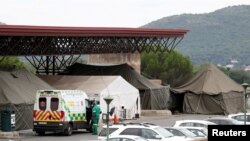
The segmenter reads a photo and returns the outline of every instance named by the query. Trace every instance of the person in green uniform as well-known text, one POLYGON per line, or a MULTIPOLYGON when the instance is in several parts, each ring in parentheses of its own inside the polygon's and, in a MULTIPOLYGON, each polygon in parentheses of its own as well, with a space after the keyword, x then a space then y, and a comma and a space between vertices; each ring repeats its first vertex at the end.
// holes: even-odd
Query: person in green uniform
POLYGON ((94 135, 97 135, 98 133, 98 125, 101 111, 99 103, 99 101, 96 101, 94 106, 92 110, 92 123, 93 121, 92 126, 92 130, 94 135))

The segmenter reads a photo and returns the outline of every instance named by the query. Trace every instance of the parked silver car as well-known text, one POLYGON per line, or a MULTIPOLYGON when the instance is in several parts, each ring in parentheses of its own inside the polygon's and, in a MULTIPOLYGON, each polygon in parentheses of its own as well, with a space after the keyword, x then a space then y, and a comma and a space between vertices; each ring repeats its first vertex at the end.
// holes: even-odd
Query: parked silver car
POLYGON ((209 121, 215 123, 219 125, 242 125, 242 123, 232 118, 222 117, 210 117, 212 118, 208 118, 204 120, 209 121))
MULTIPOLYGON (((228 115, 228 118, 231 118, 236 120, 242 123, 243 125, 244 123, 244 113, 240 113, 236 114, 232 114, 228 115)), ((250 113, 246 113, 246 124, 249 125, 250 125, 250 113)))
POLYGON ((214 123, 209 121, 203 120, 177 120, 173 126, 174 127, 180 127, 184 126, 195 127, 199 127, 208 128, 208 125, 218 125, 214 123))

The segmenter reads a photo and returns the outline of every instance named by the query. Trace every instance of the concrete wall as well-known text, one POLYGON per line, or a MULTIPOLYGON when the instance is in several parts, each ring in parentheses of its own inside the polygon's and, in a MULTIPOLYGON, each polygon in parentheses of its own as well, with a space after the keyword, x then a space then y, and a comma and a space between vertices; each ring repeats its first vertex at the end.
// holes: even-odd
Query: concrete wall
POLYGON ((118 54, 92 54, 88 56, 88 59, 87 64, 95 64, 112 65, 121 64, 126 63, 133 67, 140 75, 141 64, 141 60, 140 55, 139 53, 120 53, 118 54))

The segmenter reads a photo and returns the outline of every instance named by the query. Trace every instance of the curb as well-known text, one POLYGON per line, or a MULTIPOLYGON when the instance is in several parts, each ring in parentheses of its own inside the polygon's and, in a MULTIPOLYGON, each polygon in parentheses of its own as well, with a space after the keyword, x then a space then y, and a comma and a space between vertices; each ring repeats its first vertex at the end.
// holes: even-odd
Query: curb
POLYGON ((0 131, 0 139, 16 139, 20 138, 19 134, 20 133, 16 131, 8 132, 4 132, 0 131))
POLYGON ((172 112, 169 110, 141 110, 141 115, 144 116, 165 116, 172 115, 172 112))

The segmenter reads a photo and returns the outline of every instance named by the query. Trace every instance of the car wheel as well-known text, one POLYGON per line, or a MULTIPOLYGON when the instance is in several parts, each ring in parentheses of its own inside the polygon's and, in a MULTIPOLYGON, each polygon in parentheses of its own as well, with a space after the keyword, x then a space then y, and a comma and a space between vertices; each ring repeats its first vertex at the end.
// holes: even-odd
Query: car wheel
POLYGON ((69 124, 67 128, 65 129, 64 134, 68 136, 71 136, 72 134, 72 124, 69 124))

